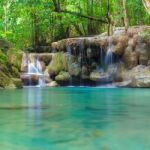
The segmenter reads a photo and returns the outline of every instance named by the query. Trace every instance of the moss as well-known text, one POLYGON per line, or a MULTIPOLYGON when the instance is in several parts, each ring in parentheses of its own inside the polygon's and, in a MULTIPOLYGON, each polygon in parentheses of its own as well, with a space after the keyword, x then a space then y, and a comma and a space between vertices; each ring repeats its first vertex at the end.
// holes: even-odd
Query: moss
POLYGON ((10 49, 7 53, 9 62, 11 64, 19 70, 20 70, 21 66, 22 59, 23 53, 21 50, 15 49, 14 48, 10 49))
POLYGON ((55 54, 52 59, 52 61, 49 66, 48 69, 49 73, 51 74, 55 74, 55 75, 59 74, 60 71, 67 71, 68 69, 68 62, 67 64, 68 59, 66 55, 62 52, 55 54))
POLYGON ((23 84, 21 80, 22 79, 14 78, 12 80, 16 88, 22 88, 23 86, 23 84))
POLYGON ((6 64, 8 62, 8 58, 7 55, 2 52, 2 50, 0 50, 0 63, 6 64))
POLYGON ((4 88, 10 84, 12 82, 10 77, 5 74, 1 71, 0 72, 0 87, 4 88))
POLYGON ((68 72, 61 71, 59 74, 59 76, 58 74, 55 78, 56 81, 69 81, 71 77, 68 72))
POLYGON ((145 31, 144 31, 141 36, 143 42, 150 44, 150 29, 145 31))
POLYGON ((12 45, 9 41, 5 39, 0 37, 0 49, 6 54, 9 49, 12 45))

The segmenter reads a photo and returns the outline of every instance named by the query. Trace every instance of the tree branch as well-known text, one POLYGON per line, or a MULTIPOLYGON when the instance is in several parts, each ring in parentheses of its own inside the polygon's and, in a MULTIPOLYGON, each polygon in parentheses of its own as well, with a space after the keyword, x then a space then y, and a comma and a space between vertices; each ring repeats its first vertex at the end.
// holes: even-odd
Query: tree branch
POLYGON ((109 21, 105 20, 91 16, 87 16, 79 13, 66 10, 60 10, 59 13, 65 13, 78 16, 79 17, 80 17, 91 20, 101 22, 107 24, 108 22, 109 21))
POLYGON ((60 6, 60 1, 59 0, 57 1, 58 0, 53 0, 53 3, 55 8, 55 12, 61 13, 65 13, 68 14, 73 15, 87 19, 100 22, 107 24, 109 23, 107 22, 109 21, 105 20, 91 16, 84 15, 77 12, 74 12, 66 10, 62 10, 60 6))

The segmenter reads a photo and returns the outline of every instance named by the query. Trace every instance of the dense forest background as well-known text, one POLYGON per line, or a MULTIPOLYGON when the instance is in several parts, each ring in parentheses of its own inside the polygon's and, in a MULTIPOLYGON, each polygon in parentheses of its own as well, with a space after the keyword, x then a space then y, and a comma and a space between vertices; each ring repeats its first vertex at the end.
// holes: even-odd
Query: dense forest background
POLYGON ((143 4, 142 5, 142 0, 80 0, 0 0, 0 37, 5 38, 12 42, 16 47, 20 49, 24 49, 30 47, 34 48, 41 45, 50 45, 51 42, 64 38, 80 36, 86 36, 99 34, 107 30, 109 23, 112 23, 114 27, 118 27, 125 26, 124 17, 130 26, 141 25, 150 25, 150 15, 146 11, 143 4))

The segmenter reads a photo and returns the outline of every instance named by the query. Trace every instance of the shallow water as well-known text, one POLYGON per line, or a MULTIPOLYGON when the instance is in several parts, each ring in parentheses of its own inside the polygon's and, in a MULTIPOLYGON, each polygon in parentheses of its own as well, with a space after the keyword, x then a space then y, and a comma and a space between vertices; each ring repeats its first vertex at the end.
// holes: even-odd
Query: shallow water
POLYGON ((70 87, 66 88, 29 88, 18 90, 0 90, 0 149, 5 150, 150 150, 150 93, 149 89, 130 89, 108 88, 81 88, 70 87))

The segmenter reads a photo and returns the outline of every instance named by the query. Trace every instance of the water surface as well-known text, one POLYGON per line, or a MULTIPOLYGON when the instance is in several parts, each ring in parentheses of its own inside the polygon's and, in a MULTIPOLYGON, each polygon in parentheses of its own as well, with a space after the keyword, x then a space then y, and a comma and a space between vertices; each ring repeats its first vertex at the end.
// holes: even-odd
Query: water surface
POLYGON ((0 149, 5 150, 149 150, 150 148, 150 93, 149 89, 130 89, 108 88, 75 88, 72 87, 68 88, 29 88, 17 90, 0 90, 0 149))

